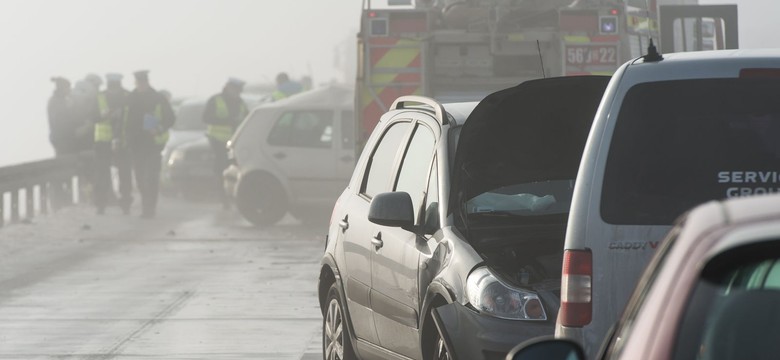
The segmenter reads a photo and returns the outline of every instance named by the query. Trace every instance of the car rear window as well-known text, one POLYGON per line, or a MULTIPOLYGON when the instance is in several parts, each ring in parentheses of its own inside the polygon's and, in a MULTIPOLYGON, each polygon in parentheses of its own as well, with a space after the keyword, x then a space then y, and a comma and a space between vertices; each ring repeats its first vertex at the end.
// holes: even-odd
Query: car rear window
POLYGON ((761 359, 776 358, 780 350, 780 317, 780 285, 776 276, 780 269, 780 241, 774 239, 752 245, 736 248, 718 256, 705 265, 699 280, 694 288, 679 324, 673 359, 761 359))
POLYGON ((619 112, 606 166, 602 195, 601 212, 604 221, 614 224, 657 225, 669 225, 686 210, 700 203, 715 199, 780 192, 780 79, 731 78, 727 79, 704 79, 655 82, 636 85, 627 92, 619 112))

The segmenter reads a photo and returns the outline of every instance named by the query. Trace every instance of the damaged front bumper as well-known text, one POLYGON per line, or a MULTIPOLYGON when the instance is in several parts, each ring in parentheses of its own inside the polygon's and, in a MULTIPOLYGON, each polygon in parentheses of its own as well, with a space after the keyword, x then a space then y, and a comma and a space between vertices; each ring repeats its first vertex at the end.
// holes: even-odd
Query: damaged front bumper
POLYGON ((555 326, 554 320, 538 321, 527 321, 502 319, 480 313, 458 303, 453 303, 433 309, 434 321, 453 360, 503 360, 508 352, 519 343, 538 336, 553 335, 555 326))

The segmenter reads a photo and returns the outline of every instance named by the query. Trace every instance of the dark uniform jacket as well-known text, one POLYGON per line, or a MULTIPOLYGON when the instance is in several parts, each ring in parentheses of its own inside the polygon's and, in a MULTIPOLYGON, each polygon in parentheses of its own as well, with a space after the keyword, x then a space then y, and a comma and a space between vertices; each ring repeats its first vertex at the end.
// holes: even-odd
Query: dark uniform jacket
POLYGON ((76 152, 78 146, 76 136, 76 129, 79 123, 74 107, 73 101, 70 96, 55 92, 49 100, 47 108, 50 131, 50 141, 57 155, 76 152))
POLYGON ((157 107, 160 107, 160 116, 158 125, 156 131, 159 133, 167 131, 175 123, 175 115, 170 104, 163 95, 152 89, 141 91, 137 89, 131 92, 127 99, 128 110, 127 119, 125 126, 125 132, 127 143, 132 147, 136 147, 155 146, 162 147, 162 144, 156 144, 154 140, 155 135, 150 129, 144 129, 144 119, 146 115, 155 115, 157 107))

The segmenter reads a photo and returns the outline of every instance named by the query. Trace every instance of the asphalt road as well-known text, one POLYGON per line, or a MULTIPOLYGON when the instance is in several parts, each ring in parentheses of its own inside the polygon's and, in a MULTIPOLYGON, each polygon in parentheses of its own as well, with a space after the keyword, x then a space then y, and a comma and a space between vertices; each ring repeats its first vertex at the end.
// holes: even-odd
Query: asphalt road
POLYGON ((285 224, 267 229, 252 228, 233 213, 220 211, 217 205, 188 203, 166 199, 161 204, 158 219, 147 220, 119 215, 118 210, 99 217, 86 207, 69 208, 51 216, 36 219, 30 224, 19 224, 0 229, 0 359, 321 359, 321 317, 317 303, 316 286, 320 258, 324 244, 325 225, 305 229, 289 218, 285 224))

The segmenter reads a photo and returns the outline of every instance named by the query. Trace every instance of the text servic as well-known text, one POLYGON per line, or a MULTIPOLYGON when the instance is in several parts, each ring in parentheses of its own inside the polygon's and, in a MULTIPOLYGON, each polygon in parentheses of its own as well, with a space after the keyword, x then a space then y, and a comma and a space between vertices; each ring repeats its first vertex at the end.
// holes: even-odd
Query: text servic
POLYGON ((718 173, 718 183, 725 184, 755 184, 764 186, 731 186, 726 189, 726 198, 776 193, 780 193, 780 177, 780 172, 776 171, 722 171, 718 173))
POLYGON ((780 179, 780 172, 776 171, 722 171, 718 173, 718 183, 733 183, 737 184, 742 183, 762 183, 767 184, 774 183, 778 183, 780 179))

